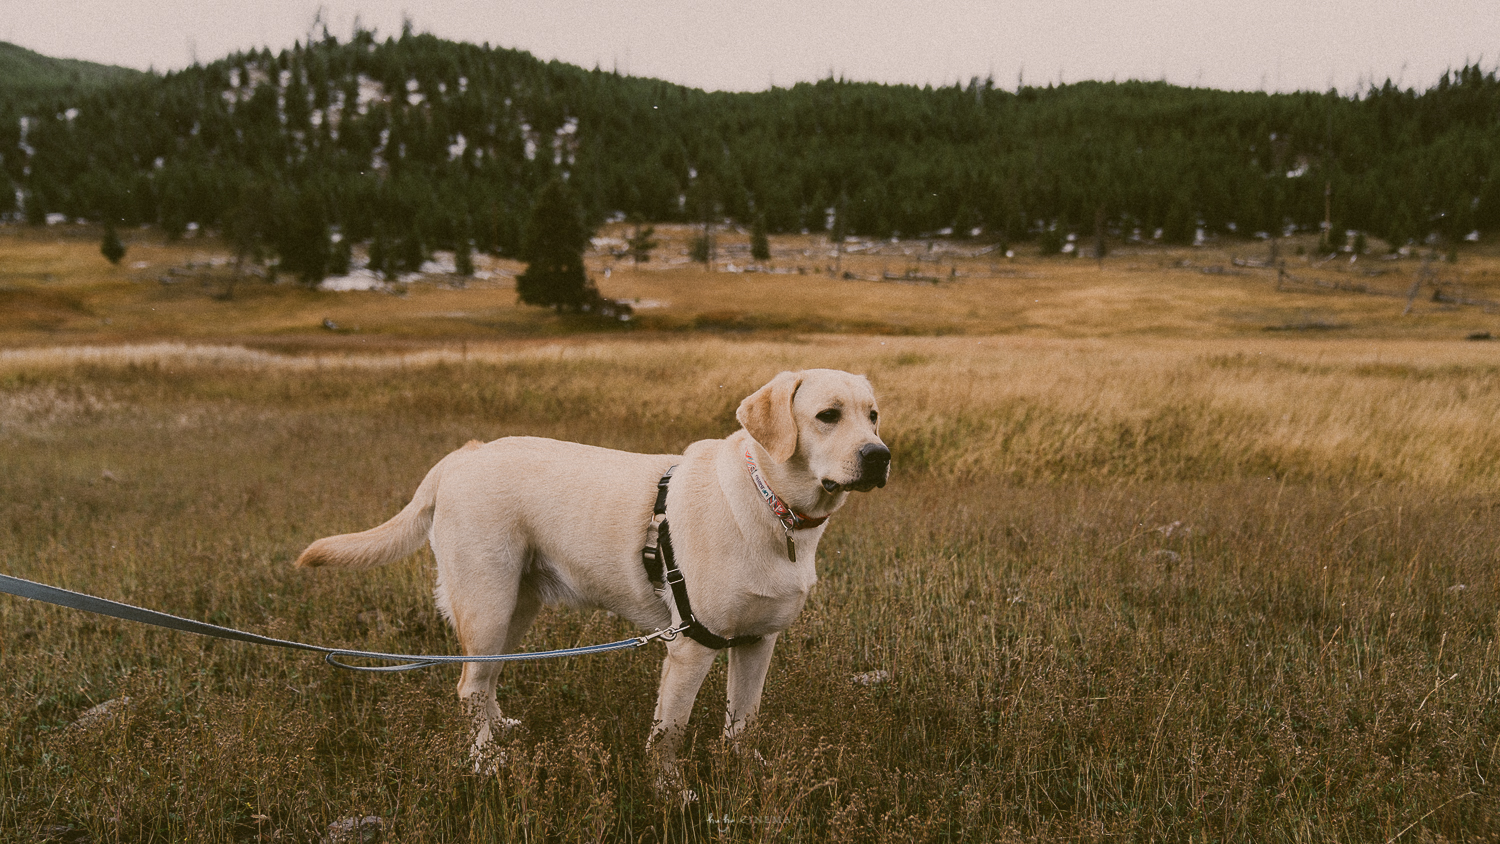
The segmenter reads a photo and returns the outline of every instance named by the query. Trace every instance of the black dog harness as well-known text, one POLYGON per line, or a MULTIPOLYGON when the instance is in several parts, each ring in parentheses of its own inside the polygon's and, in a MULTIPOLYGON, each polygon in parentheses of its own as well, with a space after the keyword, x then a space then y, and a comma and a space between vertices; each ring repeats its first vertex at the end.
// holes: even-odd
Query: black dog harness
POLYGON ((670 588, 681 624, 686 625, 682 631, 686 636, 711 649, 720 650, 758 642, 762 637, 757 635, 725 638, 714 633, 696 619, 691 608, 688 594, 682 574, 676 563, 670 536, 670 529, 665 517, 668 486, 672 475, 676 468, 675 464, 659 479, 652 523, 656 526, 657 535, 655 545, 648 543, 642 550, 643 565, 649 581, 659 589, 665 585, 670 588))

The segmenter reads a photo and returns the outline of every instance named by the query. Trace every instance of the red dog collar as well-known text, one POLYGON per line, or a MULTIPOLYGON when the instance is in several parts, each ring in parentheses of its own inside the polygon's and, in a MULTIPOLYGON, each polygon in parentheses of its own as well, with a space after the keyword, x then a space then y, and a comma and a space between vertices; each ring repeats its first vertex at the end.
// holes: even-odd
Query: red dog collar
POLYGON ((747 468, 757 488, 775 516, 780 520, 788 531, 817 527, 824 523, 828 517, 811 517, 794 511, 774 494, 761 475, 749 447, 744 455, 747 468))

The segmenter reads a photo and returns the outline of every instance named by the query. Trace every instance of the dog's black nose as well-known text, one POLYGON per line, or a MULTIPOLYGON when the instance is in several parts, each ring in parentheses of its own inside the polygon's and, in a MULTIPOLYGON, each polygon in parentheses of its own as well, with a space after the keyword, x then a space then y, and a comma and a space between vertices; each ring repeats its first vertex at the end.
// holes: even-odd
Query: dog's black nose
POLYGON ((859 449, 859 454, 861 466, 861 479, 867 483, 873 482, 875 487, 883 487, 886 481, 891 460, 891 454, 888 448, 882 444, 876 443, 868 443, 859 449))

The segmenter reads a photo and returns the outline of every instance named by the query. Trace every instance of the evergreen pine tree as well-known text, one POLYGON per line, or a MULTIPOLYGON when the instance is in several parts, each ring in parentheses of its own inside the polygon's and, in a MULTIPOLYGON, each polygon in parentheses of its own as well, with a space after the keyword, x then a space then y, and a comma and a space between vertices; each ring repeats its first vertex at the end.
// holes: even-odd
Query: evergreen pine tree
POLYGON ((706 264, 710 263, 713 247, 713 236, 706 230, 693 238, 690 248, 690 258, 695 262, 706 264))
POLYGON ((284 197, 280 204, 280 213, 273 239, 280 258, 280 269, 293 273, 306 284, 314 285, 325 277, 332 257, 332 247, 328 218, 321 199, 308 190, 295 197, 284 197))
POLYGON ((454 245, 454 253, 455 273, 460 276, 469 277, 474 275, 472 223, 471 219, 467 213, 459 213, 455 224, 454 245))
POLYGON ((352 246, 347 238, 341 238, 332 245, 327 271, 330 276, 343 276, 348 274, 352 263, 352 246))
POLYGON ((829 239, 834 248, 834 275, 840 274, 842 270, 841 264, 845 241, 849 234, 848 209, 849 203, 847 193, 841 191, 829 229, 829 239))
POLYGON ((564 181, 555 177, 539 192, 526 227, 522 258, 528 262, 527 268, 517 279, 517 290, 521 303, 553 307, 560 311, 579 311, 587 300, 589 285, 583 262, 583 253, 591 235, 577 201, 564 181))
POLYGON ((107 223, 105 229, 101 249, 101 253, 111 264, 118 265, 126 253, 126 248, 120 239, 113 223, 107 223))
POLYGON ((1190 245, 1194 242, 1196 231, 1196 221, 1190 198, 1180 194, 1173 199, 1162 224, 1163 240, 1170 244, 1179 245, 1190 245))
POLYGON ((1054 223, 1044 228, 1038 240, 1040 255, 1047 256, 1060 254, 1065 241, 1063 233, 1058 225, 1054 223))
POLYGON ((223 236, 233 248, 235 255, 235 274, 244 274, 246 261, 259 265, 264 259, 264 248, 271 223, 269 207, 271 200, 270 192, 262 183, 249 183, 242 188, 238 200, 228 208, 222 223, 223 236))
POLYGON ((428 254, 419 232, 413 228, 406 231, 395 243, 394 258, 397 269, 407 272, 418 272, 427 259, 428 254))
POLYGON ((383 226, 378 226, 372 238, 367 255, 367 269, 383 278, 389 278, 392 274, 390 266, 390 257, 391 249, 389 241, 385 234, 383 226))
POLYGON ((470 239, 464 237, 459 240, 455 249, 455 273, 460 276, 467 277, 473 276, 475 272, 475 267, 473 259, 473 251, 470 239))
POLYGON ((642 224, 637 218, 632 235, 626 240, 634 263, 638 265, 649 262, 651 253, 659 244, 654 238, 654 226, 642 224))
POLYGON ((751 254, 753 259, 759 261, 768 261, 771 256, 764 215, 758 215, 753 223, 750 239, 751 254))

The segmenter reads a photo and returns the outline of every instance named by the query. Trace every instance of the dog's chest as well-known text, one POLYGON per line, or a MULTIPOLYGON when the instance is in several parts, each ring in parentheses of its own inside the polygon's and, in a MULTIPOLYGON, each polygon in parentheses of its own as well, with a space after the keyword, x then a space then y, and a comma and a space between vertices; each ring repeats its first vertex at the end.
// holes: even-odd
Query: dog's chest
POLYGON ((793 562, 785 558, 770 559, 757 569, 756 576, 745 587, 746 598, 761 612, 787 624, 800 612, 817 580, 813 556, 817 543, 813 541, 799 547, 798 561, 793 562))

